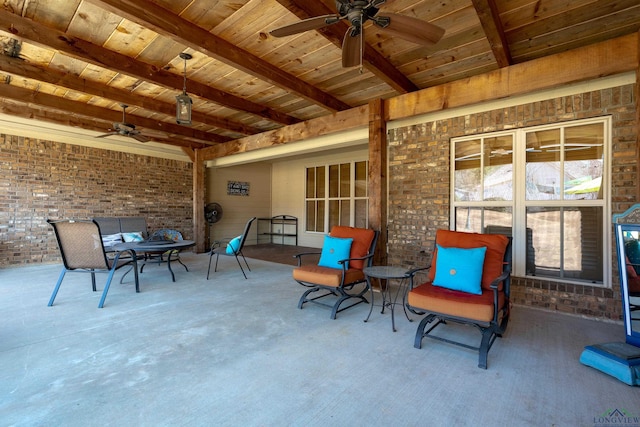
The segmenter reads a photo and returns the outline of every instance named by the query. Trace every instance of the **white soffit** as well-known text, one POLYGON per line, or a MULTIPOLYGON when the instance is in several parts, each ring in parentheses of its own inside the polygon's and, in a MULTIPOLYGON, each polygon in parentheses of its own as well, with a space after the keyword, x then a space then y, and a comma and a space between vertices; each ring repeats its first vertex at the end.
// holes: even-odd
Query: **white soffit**
POLYGON ((326 135, 267 148, 259 149, 231 155, 208 161, 207 162, 207 167, 224 167, 256 162, 263 161, 281 160, 283 158, 321 152, 325 153, 330 150, 368 144, 368 128, 362 128, 335 134, 326 135))
MULTIPOLYGON (((95 138, 99 133, 51 123, 26 119, 0 113, 0 132, 7 134, 66 143, 135 154, 191 162, 190 158, 178 147, 152 142, 142 143, 126 137, 112 136, 105 138, 95 138)), ((518 96, 435 112, 393 121, 387 123, 388 130, 466 115, 561 97, 636 83, 636 72, 630 72, 584 82, 518 96)), ((363 128, 329 135, 228 156, 206 162, 208 167, 220 167, 264 161, 269 161, 308 154, 368 144, 368 128, 363 128)))
POLYGON ((183 161, 191 162, 190 158, 178 147, 152 142, 143 143, 130 138, 118 136, 110 136, 106 138, 94 138, 102 133, 56 124, 22 118, 4 114, 0 114, 0 133, 25 137, 48 141, 52 141, 134 154, 183 161))

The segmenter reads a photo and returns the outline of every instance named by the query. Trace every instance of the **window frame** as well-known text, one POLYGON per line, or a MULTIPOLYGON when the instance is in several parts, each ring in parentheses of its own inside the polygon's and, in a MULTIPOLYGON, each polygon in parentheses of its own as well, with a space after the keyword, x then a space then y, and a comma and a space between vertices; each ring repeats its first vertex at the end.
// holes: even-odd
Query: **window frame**
POLYGON ((611 217, 611 173, 612 119, 610 115, 592 118, 568 121, 529 127, 450 138, 450 229, 456 229, 456 209, 463 207, 479 208, 496 207, 510 207, 512 212, 513 254, 513 276, 549 281, 611 288, 612 266, 610 261, 612 252, 611 217), (559 129, 562 135, 568 127, 589 125, 590 124, 601 124, 603 128, 603 135, 602 195, 602 199, 564 200, 526 200, 526 137, 527 133, 559 129), (595 207, 602 209, 602 283, 580 279, 574 279, 550 276, 526 275, 526 232, 527 208, 536 206, 549 208, 574 207, 586 208, 595 207), (455 201, 455 164, 456 144, 473 140, 507 136, 511 134, 513 141, 513 167, 512 200, 502 201, 455 201))
MULTIPOLYGON (((322 164, 310 165, 304 166, 305 177, 304 212, 304 232, 312 234, 328 234, 330 227, 330 214, 331 202, 349 201, 349 226, 355 227, 356 213, 356 201, 363 200, 366 202, 365 223, 365 228, 368 227, 369 219, 369 215, 368 208, 369 204, 368 171, 368 160, 364 159, 356 159, 347 161, 331 162, 322 164), (342 173, 341 165, 349 164, 349 196, 344 197, 339 194, 336 196, 331 196, 331 182, 330 171, 332 167, 337 167, 339 175, 342 173), (308 186, 308 173, 309 169, 316 169, 324 167, 324 197, 307 197, 306 189, 308 186), (323 222, 323 230, 307 230, 308 218, 307 204, 311 201, 316 202, 320 201, 324 203, 323 222), (356 196, 356 165, 364 162, 366 171, 365 178, 365 196, 356 196)), ((341 191, 340 181, 338 184, 338 191, 341 191)))

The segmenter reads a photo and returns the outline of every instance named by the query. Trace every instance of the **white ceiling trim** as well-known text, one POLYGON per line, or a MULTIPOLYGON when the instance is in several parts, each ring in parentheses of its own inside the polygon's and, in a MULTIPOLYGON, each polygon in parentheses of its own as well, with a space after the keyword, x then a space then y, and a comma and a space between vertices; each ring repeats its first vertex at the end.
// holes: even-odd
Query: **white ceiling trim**
POLYGON ((102 133, 56 124, 21 118, 0 113, 0 133, 57 142, 141 155, 189 162, 191 161, 181 148, 159 143, 150 142, 142 143, 130 138, 115 135, 104 138, 94 138, 102 133))
POLYGON ((208 161, 206 167, 224 167, 256 162, 263 161, 272 161, 281 160, 288 157, 297 156, 320 152, 357 146, 361 145, 366 146, 368 143, 368 128, 362 128, 335 134, 325 135, 296 142, 279 145, 272 147, 254 150, 238 154, 231 155, 208 161))
MULTIPOLYGON (((178 147, 152 142, 142 143, 126 137, 112 136, 105 138, 94 138, 101 133, 45 122, 21 118, 0 113, 0 132, 8 134, 58 142, 161 158, 190 162, 189 157, 178 147)), ((581 93, 632 84, 636 83, 636 72, 630 72, 529 94, 421 115, 393 121, 386 124, 389 130, 481 112, 581 93)), ((289 157, 357 146, 365 146, 368 142, 368 128, 362 128, 341 133, 322 136, 301 141, 232 155, 213 160, 207 162, 207 167, 224 167, 257 162, 280 160, 289 157)))

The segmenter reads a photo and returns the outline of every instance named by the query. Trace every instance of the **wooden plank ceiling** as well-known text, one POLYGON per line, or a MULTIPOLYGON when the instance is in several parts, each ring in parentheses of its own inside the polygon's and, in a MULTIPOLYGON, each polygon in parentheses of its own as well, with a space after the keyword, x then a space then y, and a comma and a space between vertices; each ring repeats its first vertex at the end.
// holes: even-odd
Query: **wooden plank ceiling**
MULTIPOLYGON (((271 30, 310 17, 336 13, 334 0, 4 0, 0 15, 0 64, 2 113, 86 129, 94 136, 104 133, 123 117, 120 104, 128 104, 127 120, 152 141, 188 148, 201 148, 367 104, 371 99, 384 99, 639 31, 640 27, 640 2, 633 0, 389 0, 381 6, 379 15, 388 12, 416 17, 445 29, 444 37, 434 46, 422 46, 380 33, 368 22, 365 26, 364 67, 342 68, 340 44, 348 26, 344 21, 325 28, 278 39, 268 34, 271 30), (194 57, 187 62, 187 91, 194 100, 193 124, 187 127, 175 123, 175 96, 182 92, 184 62, 179 55, 185 51, 194 57)), ((140 143, 130 137, 131 145, 140 143)))

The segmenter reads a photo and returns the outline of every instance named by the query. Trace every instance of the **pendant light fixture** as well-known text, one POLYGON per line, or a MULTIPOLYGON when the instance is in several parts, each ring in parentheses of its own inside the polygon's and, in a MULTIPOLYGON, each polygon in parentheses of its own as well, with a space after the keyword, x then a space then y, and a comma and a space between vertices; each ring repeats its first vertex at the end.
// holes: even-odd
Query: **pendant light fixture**
POLYGON ((183 93, 176 96, 176 123, 184 125, 191 125, 192 123, 191 117, 192 111, 192 106, 193 100, 187 95, 186 88, 186 64, 187 60, 191 59, 192 55, 183 52, 179 55, 184 61, 184 69, 183 76, 184 74, 183 93))

